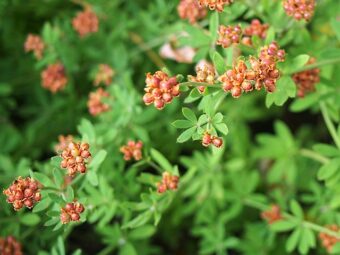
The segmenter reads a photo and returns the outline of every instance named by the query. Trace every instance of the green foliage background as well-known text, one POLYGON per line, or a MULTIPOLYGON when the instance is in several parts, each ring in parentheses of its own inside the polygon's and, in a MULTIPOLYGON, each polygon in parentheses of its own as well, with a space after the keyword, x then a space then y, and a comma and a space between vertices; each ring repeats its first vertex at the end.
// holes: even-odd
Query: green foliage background
MULTIPOLYGON (((289 74, 302 67, 295 57, 302 54, 312 55, 325 64, 321 66, 321 80, 315 92, 302 99, 293 99, 296 87, 282 82, 283 93, 266 97, 264 92, 249 93, 236 100, 227 96, 213 114, 220 114, 230 130, 222 150, 204 149, 197 140, 180 144, 175 142, 180 133, 171 123, 182 118, 183 95, 161 111, 143 105, 142 101, 145 73, 157 71, 163 63, 174 74, 194 74, 194 66, 156 58, 159 47, 173 36, 186 31, 190 36, 181 40, 181 44, 196 47, 201 57, 212 58, 216 52, 230 63, 229 50, 211 49, 213 12, 197 27, 179 19, 176 8, 179 1, 157 0, 148 1, 88 0, 100 19, 99 32, 81 39, 73 29, 70 21, 82 7, 70 1, 62 0, 0 0, 0 188, 5 189, 18 176, 32 175, 46 186, 59 188, 64 174, 59 168, 53 148, 59 134, 72 134, 89 142, 94 158, 86 177, 80 177, 73 187, 63 191, 64 199, 83 198, 86 208, 84 223, 61 227, 57 222, 59 206, 63 201, 46 191, 44 205, 33 213, 27 210, 16 213, 5 201, 5 195, 0 198, 0 236, 13 235, 22 242, 26 254, 120 254, 124 255, 145 254, 326 254, 316 237, 326 224, 340 224, 339 212, 340 146, 339 124, 340 119, 339 88, 340 76, 339 57, 339 2, 335 0, 318 1, 315 15, 310 23, 295 22, 285 15, 280 1, 259 0, 249 1, 238 1, 219 16, 219 24, 244 24, 257 17, 270 24, 273 31, 266 40, 275 38, 288 54, 286 63, 281 69, 289 74), (89 92, 93 90, 92 80, 94 71, 100 63, 110 64, 117 74, 108 90, 113 97, 109 102, 113 110, 96 118, 89 115, 86 104, 89 92), (59 60, 65 65, 69 81, 65 90, 54 95, 41 87, 40 73, 46 65, 59 60), (181 175, 179 190, 162 196, 156 194, 154 185, 161 174, 152 166, 155 162, 163 170, 181 175), (118 148, 130 139, 141 139, 145 144, 143 161, 135 164, 125 163, 118 148), (24 53, 23 44, 28 33, 40 34, 49 47, 43 59, 37 62, 32 55, 24 53), (278 204, 287 214, 284 221, 270 226, 260 218, 260 213, 271 204, 278 204)), ((215 106, 215 94, 198 105, 197 101, 185 104, 198 118, 215 106)))

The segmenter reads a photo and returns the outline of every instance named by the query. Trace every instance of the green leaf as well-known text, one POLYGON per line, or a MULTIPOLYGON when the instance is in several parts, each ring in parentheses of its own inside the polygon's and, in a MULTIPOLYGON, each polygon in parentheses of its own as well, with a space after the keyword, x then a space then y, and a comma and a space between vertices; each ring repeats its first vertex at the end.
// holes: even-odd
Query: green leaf
POLYGON ((218 74, 221 75, 226 71, 226 64, 224 59, 216 50, 213 55, 213 63, 216 69, 218 74))
POLYGON ((267 34, 265 41, 265 44, 268 45, 275 40, 275 28, 272 26, 268 29, 267 34))
POLYGON ((301 207, 296 200, 291 200, 290 205, 290 209, 293 214, 294 215, 300 219, 303 219, 304 218, 304 214, 302 209, 301 207))
POLYGON ((34 213, 36 213, 44 210, 48 208, 51 203, 51 200, 48 198, 43 198, 42 200, 35 205, 32 211, 34 213))
POLYGON ((190 128, 181 133, 181 135, 177 138, 177 142, 180 143, 182 143, 190 139, 195 132, 196 131, 196 127, 191 127, 193 128, 190 128))
POLYGON ((296 86, 293 80, 288 76, 283 76, 277 81, 276 86, 276 90, 272 93, 267 93, 266 100, 266 106, 269 107, 274 103, 278 106, 282 106, 288 99, 288 98, 292 98, 296 96, 296 86))
POLYGON ((94 171, 90 171, 86 173, 86 179, 92 184, 90 185, 97 186, 98 184, 98 177, 96 172, 94 171))
POLYGON ((71 186, 70 184, 67 188, 66 195, 66 199, 68 202, 72 202, 74 199, 74 191, 72 187, 71 186))
POLYGON ((23 225, 32 226, 33 226, 37 225, 40 221, 40 217, 36 214, 29 213, 31 214, 26 214, 22 215, 19 217, 20 221, 23 225))
POLYGON ((177 120, 173 122, 172 125, 177 128, 180 129, 185 129, 189 128, 193 126, 192 122, 187 120, 177 120))
POLYGON ((327 144, 316 144, 313 146, 313 150, 321 154, 326 157, 336 157, 340 156, 340 150, 334 146, 327 144))
POLYGON ((57 245, 59 252, 60 255, 65 255, 65 248, 63 240, 61 236, 58 237, 57 245))
POLYGON ((59 188, 63 186, 64 182, 64 176, 63 176, 61 171, 58 167, 58 169, 54 169, 53 171, 54 181, 57 186, 58 188, 59 186, 59 188))
POLYGON ((127 244, 123 245, 119 253, 119 255, 138 255, 138 254, 133 245, 129 243, 125 243, 127 244))
POLYGON ((55 156, 51 158, 51 163, 54 167, 59 168, 60 168, 60 166, 62 159, 60 156, 55 156))
POLYGON ((134 240, 141 240, 150 238, 150 237, 155 233, 156 229, 154 226, 150 225, 147 225, 140 227, 131 231, 129 234, 129 238, 130 238, 134 240))
POLYGON ((89 168, 93 170, 93 171, 97 171, 97 170, 105 159, 107 155, 107 151, 102 149, 94 156, 94 157, 91 161, 89 165, 89 168))
POLYGON ((215 12, 211 15, 210 20, 209 29, 211 36, 213 42, 215 42, 217 38, 218 30, 219 20, 219 16, 217 12, 215 12))
POLYGON ((186 107, 183 107, 182 110, 182 112, 185 118, 189 120, 194 123, 198 122, 197 121, 197 119, 193 111, 190 109, 186 107))
POLYGON ((61 204, 65 202, 62 198, 61 196, 60 196, 55 193, 49 193, 48 196, 52 201, 56 203, 61 204))
POLYGON ((229 131, 227 125, 224 123, 219 123, 221 124, 217 124, 215 125, 216 129, 225 135, 227 135, 229 131))
POLYGON ((56 186, 54 184, 48 176, 42 173, 37 172, 33 172, 33 178, 42 184, 43 186, 48 187, 52 187, 56 186))
POLYGON ((49 220, 46 222, 45 222, 44 226, 50 226, 54 225, 59 222, 60 222, 60 218, 58 217, 53 217, 53 218, 49 220))
POLYGON ((329 163, 324 165, 318 170, 317 177, 320 180, 325 180, 333 176, 339 169, 340 163, 340 159, 335 159, 329 162, 329 163))
POLYGON ((150 219, 152 215, 152 212, 149 210, 146 211, 139 215, 135 218, 130 221, 122 226, 123 229, 128 228, 136 228, 146 224, 150 219))
POLYGON ((86 119, 82 119, 80 125, 78 126, 78 130, 81 135, 82 135, 83 139, 83 141, 86 141, 90 143, 91 144, 95 142, 95 140, 96 136, 94 127, 90 121, 86 119))
POLYGON ((270 227, 273 231, 278 232, 285 232, 293 229, 297 226, 296 222, 285 220, 279 220, 281 221, 277 221, 271 224, 270 227))
POLYGON ((290 106, 290 110, 293 112, 300 112, 312 107, 316 105, 320 97, 321 96, 317 93, 311 93, 311 94, 304 96, 306 97, 296 99, 290 106))
POLYGON ((152 148, 150 152, 152 157, 164 170, 169 171, 173 168, 169 161, 158 151, 152 148))
POLYGON ((301 234, 301 228, 296 228, 293 232, 289 237, 286 243, 286 248, 287 252, 291 253, 297 246, 299 242, 301 234))
POLYGON ((214 123, 212 124, 217 124, 222 122, 223 118, 223 114, 219 112, 218 114, 217 112, 213 118, 212 122, 214 123))
POLYGON ((310 56, 305 54, 301 54, 301 55, 296 56, 293 60, 287 63, 283 71, 285 73, 294 73, 295 71, 296 70, 306 65, 306 64, 310 58, 310 56))

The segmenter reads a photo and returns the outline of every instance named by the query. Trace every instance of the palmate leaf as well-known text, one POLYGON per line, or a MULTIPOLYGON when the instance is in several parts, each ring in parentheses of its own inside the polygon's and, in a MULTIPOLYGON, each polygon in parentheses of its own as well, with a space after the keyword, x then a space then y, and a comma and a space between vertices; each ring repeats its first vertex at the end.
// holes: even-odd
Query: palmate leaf
POLYGON ((276 86, 276 90, 272 93, 268 93, 266 97, 266 106, 269 108, 273 103, 278 106, 282 106, 289 98, 294 98, 296 95, 296 86, 294 82, 291 78, 290 76, 283 76, 277 81, 276 86))
POLYGON ((179 143, 182 143, 188 141, 192 136, 195 132, 197 128, 195 127, 197 126, 193 127, 192 127, 186 130, 182 133, 181 134, 177 139, 178 144, 179 143))

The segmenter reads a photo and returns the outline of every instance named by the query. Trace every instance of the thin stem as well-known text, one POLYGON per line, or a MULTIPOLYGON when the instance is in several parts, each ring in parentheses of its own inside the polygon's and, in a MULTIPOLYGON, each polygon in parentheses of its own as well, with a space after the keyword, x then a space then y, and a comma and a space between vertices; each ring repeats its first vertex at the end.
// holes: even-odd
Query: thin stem
POLYGON ((334 64, 336 63, 340 63, 340 58, 335 58, 333 59, 323 60, 312 64, 306 65, 300 68, 295 70, 288 73, 286 74, 289 75, 300 72, 316 68, 326 65, 334 64))
MULTIPOLYGON (((303 220, 301 223, 303 226, 310 229, 320 233, 320 232, 325 233, 331 236, 338 238, 340 238, 340 233, 331 230, 325 227, 319 225, 312 222, 303 220)), ((269 205, 264 204, 260 202, 252 200, 252 199, 247 198, 244 200, 244 204, 246 205, 257 209, 263 211, 267 210, 269 207, 269 205)), ((280 213, 286 218, 288 218, 293 219, 297 221, 299 221, 301 220, 295 217, 295 216, 285 212, 282 212, 284 213, 280 213)))
POLYGON ((198 87, 202 86, 212 88, 216 88, 220 89, 220 87, 215 85, 222 85, 219 83, 214 84, 199 82, 182 82, 184 83, 179 83, 179 86, 185 86, 194 87, 198 87))
POLYGON ((321 155, 320 154, 308 149, 302 149, 299 151, 300 155, 301 155, 308 158, 312 159, 321 163, 322 164, 326 164, 330 161, 329 158, 325 157, 321 155))
POLYGON ((161 168, 156 164, 152 161, 151 160, 150 158, 148 161, 145 162, 156 170, 161 173, 163 172, 163 169, 161 168))
POLYGON ((340 149, 340 139, 337 133, 334 125, 330 118, 327 107, 326 106, 323 102, 320 102, 320 107, 324 120, 329 131, 332 137, 334 142, 339 149, 340 149))

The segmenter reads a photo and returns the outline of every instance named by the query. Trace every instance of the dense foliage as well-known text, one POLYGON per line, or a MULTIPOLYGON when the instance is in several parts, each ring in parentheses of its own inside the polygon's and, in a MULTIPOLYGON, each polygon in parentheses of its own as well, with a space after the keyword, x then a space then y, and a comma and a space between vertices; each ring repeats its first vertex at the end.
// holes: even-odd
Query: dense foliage
POLYGON ((0 255, 25 254, 52 255, 79 254, 119 254, 123 255, 180 254, 340 254, 340 106, 339 102, 340 62, 339 42, 340 38, 339 0, 156 0, 144 1, 104 0, 40 1, 0 0, 1 30, 0 61, 0 187, 3 192, 0 199, 0 255))

